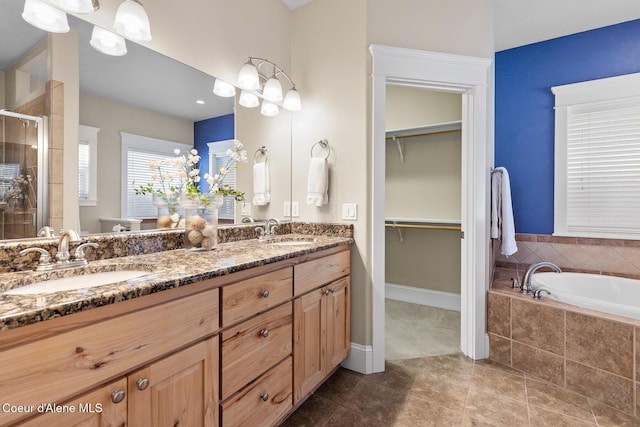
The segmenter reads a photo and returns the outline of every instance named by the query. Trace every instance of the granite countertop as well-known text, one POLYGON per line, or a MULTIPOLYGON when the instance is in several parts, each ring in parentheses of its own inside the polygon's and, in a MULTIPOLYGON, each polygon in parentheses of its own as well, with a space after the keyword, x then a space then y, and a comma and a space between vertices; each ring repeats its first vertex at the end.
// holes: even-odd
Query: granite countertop
POLYGON ((353 244, 353 239, 349 237, 334 237, 291 234, 285 236, 289 240, 313 238, 313 242, 303 245, 280 246, 252 239, 219 244, 217 250, 193 252, 180 249, 141 255, 137 255, 101 260, 91 261, 87 267, 66 269, 49 272, 16 272, 0 274, 0 331, 11 329, 62 316, 186 285, 200 281, 338 246, 353 244), (18 295, 6 295, 1 292, 37 281, 80 275, 95 272, 131 269, 149 271, 148 275, 125 281, 96 287, 48 294, 18 295))

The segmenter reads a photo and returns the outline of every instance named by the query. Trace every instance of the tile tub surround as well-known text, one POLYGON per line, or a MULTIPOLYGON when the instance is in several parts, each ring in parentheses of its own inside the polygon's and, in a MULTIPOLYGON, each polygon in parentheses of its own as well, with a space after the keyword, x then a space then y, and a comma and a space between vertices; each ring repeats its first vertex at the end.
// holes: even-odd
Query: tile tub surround
MULTIPOLYGON (((324 250, 352 244, 354 239, 347 237, 315 236, 315 242, 301 246, 278 246, 262 243, 255 238, 233 242, 221 243, 216 250, 210 251, 191 252, 182 249, 93 261, 88 267, 50 272, 21 272, 5 273, 0 275, 0 289, 19 286, 30 282, 33 277, 44 280, 65 275, 74 276, 88 271, 95 272, 122 269, 146 269, 150 274, 133 280, 79 290, 46 294, 22 295, 0 295, 0 331, 11 329, 62 316, 174 288, 252 268, 261 266, 324 250)), ((291 236, 309 237, 308 235, 292 234, 291 236)))
POLYGON ((492 289, 488 292, 487 315, 487 327, 490 343, 490 359, 577 393, 616 409, 635 416, 640 420, 640 321, 570 305, 549 299, 535 300, 530 296, 524 296, 510 288, 511 277, 517 277, 518 269, 496 268, 492 289))
MULTIPOLYGON (((70 248, 71 253, 81 243, 92 242, 100 246, 96 249, 91 248, 86 251, 87 258, 91 261, 115 258, 125 256, 147 254, 184 248, 184 238, 182 229, 160 229, 139 232, 94 234, 83 236, 80 243, 71 243, 70 248)), ((59 238, 55 238, 39 238, 20 240, 9 240, 0 242, 0 273, 33 270, 37 264, 38 256, 35 252, 21 257, 18 253, 25 248, 38 247, 48 250, 54 260, 59 238)), ((282 222, 277 231, 278 235, 291 233, 307 235, 314 235, 353 238, 353 225, 347 224, 288 222, 282 222)), ((220 243, 232 242, 251 239, 256 239, 258 234, 255 229, 260 223, 253 223, 224 226, 219 226, 218 233, 220 243)))
MULTIPOLYGON (((507 258, 498 251, 494 252, 496 266, 519 269, 519 276, 522 277, 528 266, 539 261, 550 261, 560 266, 563 270, 601 274, 612 274, 617 276, 640 279, 640 240, 605 239, 566 237, 559 237, 548 235, 524 234, 516 234, 518 252, 507 258)), ((494 243, 494 249, 500 246, 494 243)))

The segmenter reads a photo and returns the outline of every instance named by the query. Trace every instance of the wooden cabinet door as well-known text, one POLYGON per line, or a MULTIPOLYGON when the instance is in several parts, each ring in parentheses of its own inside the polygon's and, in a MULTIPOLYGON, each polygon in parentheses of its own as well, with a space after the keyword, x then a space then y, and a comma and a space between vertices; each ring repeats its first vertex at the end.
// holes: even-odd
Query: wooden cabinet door
POLYGON ((218 338, 214 337, 158 361, 128 376, 129 404, 128 422, 130 426, 218 426, 217 388, 218 380, 218 338))
MULTIPOLYGON (((110 426, 117 427, 126 426, 127 418, 127 403, 126 394, 127 384, 125 378, 123 378, 84 394, 77 399, 61 404, 52 404, 66 412, 49 412, 20 424, 23 427, 46 427, 56 425, 74 427, 89 427, 110 426)), ((54 411, 53 407, 47 407, 43 410, 54 411)))
POLYGON ((349 276, 326 286, 325 288, 326 300, 326 372, 327 374, 336 367, 348 356, 350 348, 350 307, 349 284, 349 276))
POLYGON ((318 289, 299 298, 294 301, 294 345, 293 349, 294 367, 294 405, 311 391, 325 377, 325 361, 324 344, 326 333, 325 304, 328 299, 324 297, 322 289, 318 289))

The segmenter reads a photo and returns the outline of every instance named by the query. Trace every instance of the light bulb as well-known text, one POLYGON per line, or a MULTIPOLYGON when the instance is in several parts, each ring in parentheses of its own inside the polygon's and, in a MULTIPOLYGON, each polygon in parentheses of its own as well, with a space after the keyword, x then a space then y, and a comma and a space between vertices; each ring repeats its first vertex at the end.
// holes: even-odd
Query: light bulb
POLYGON ((149 20, 146 12, 143 6, 135 0, 124 0, 120 5, 117 10, 115 18, 114 27, 116 31, 123 36, 136 41, 150 41, 151 37, 149 20))
POLYGON ((253 90, 257 90, 260 88, 260 84, 258 72, 255 66, 249 61, 244 64, 239 73, 237 82, 237 86, 242 89, 253 90))
POLYGON ((240 94, 239 104, 247 108, 254 108, 258 106, 259 104, 259 100, 258 96, 250 92, 243 90, 242 90, 240 94))
POLYGON ((127 52, 125 39, 121 36, 97 26, 94 26, 90 42, 90 45, 98 51, 105 54, 115 56, 121 56, 126 54, 127 52))
POLYGON ((62 11, 40 0, 26 0, 25 3, 22 15, 23 19, 30 24, 45 31, 57 33, 67 33, 70 29, 66 14, 62 11))
POLYGON ((213 89, 213 93, 219 96, 224 97, 231 97, 235 96, 235 87, 232 85, 218 78, 216 78, 213 89))
POLYGON ((300 96, 294 85, 294 87, 288 91, 284 99, 283 106, 286 110, 293 111, 301 111, 301 100, 300 96))
POLYGON ((274 102, 278 102, 282 101, 283 97, 281 84, 277 78, 274 74, 266 83, 263 90, 263 94, 264 99, 274 102))
POLYGON ((261 114, 265 116, 275 116, 279 114, 279 110, 277 104, 274 103, 267 100, 264 100, 262 104, 261 110, 261 114))

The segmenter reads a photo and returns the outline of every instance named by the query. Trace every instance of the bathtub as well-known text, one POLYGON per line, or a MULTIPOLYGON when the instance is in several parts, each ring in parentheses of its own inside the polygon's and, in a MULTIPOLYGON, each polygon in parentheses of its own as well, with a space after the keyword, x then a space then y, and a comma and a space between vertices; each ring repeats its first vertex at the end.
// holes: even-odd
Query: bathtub
MULTIPOLYGON (((547 289, 551 294, 547 297, 570 304, 636 319, 640 319, 640 280, 593 274, 565 272, 561 273, 546 272, 532 274, 531 283, 534 289, 541 287, 547 289)), ((543 292, 543 298, 548 295, 543 292)))

